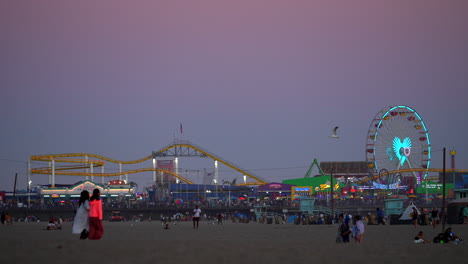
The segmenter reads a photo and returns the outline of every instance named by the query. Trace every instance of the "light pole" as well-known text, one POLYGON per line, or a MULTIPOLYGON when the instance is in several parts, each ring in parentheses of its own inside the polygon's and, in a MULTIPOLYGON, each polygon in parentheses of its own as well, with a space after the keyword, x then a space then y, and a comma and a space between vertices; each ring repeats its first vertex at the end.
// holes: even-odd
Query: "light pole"
POLYGON ((331 174, 330 172, 331 178, 331 219, 332 219, 331 221, 333 225, 334 217, 334 191, 333 174, 333 167, 332 165, 331 174))
POLYGON ((443 148, 443 176, 442 174, 443 180, 443 191, 442 210, 442 220, 441 218, 442 224, 442 232, 445 232, 445 227, 446 221, 445 223, 446 217, 445 209, 446 187, 446 148, 443 148))
POLYGON ((456 178, 455 180, 456 175, 455 170, 455 158, 456 152, 457 151, 453 150, 451 152, 450 150, 451 160, 451 165, 453 181, 452 181, 453 183, 454 189, 455 191, 455 186, 456 178))
POLYGON ((28 208, 30 208, 30 192, 31 188, 30 187, 32 182, 30 179, 28 182, 28 191, 27 189, 28 195, 28 208))
POLYGON ((231 190, 230 192, 231 187, 231 183, 229 182, 228 197, 228 207, 230 207, 231 195, 231 190))

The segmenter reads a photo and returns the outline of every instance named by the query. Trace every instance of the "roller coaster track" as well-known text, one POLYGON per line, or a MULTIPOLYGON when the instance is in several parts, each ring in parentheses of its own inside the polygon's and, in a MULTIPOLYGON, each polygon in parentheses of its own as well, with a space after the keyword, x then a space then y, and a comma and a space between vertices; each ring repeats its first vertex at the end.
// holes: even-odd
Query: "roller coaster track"
POLYGON ((240 186, 259 185, 267 183, 266 181, 242 168, 204 149, 199 146, 195 145, 188 141, 179 141, 175 142, 155 152, 151 155, 139 159, 127 161, 113 159, 100 155, 89 153, 73 153, 53 154, 35 155, 30 157, 31 160, 46 162, 77 163, 77 165, 72 165, 68 164, 63 166, 55 166, 53 172, 51 167, 34 168, 30 169, 31 173, 36 174, 84 176, 109 177, 151 171, 156 171, 170 174, 184 182, 190 184, 194 184, 191 181, 173 172, 167 170, 155 168, 145 168, 112 173, 96 173, 73 171, 79 169, 86 169, 99 167, 103 167, 106 161, 117 164, 135 164, 143 162, 153 158, 173 156, 191 156, 208 157, 221 163, 243 174, 244 175, 257 181, 240 184, 240 186), (193 149, 196 152, 195 155, 191 154, 182 153, 181 148, 193 149), (170 154, 168 150, 175 150, 170 154))
MULTIPOLYGON (((366 182, 372 180, 378 179, 380 177, 399 173, 412 172, 443 172, 443 169, 435 168, 426 169, 420 168, 413 168, 411 169, 403 169, 391 171, 386 172, 368 177, 362 180, 356 181, 357 184, 366 182)), ((451 169, 446 169, 445 172, 448 173, 457 172, 464 173, 468 173, 468 170, 464 170, 456 169, 455 170, 451 169)), ((425 180, 426 179, 422 180, 425 181, 425 180)))
MULTIPOLYGON (((140 159, 127 161, 119 160, 112 159, 107 157, 95 154, 87 153, 66 153, 62 154, 48 154, 31 156, 30 158, 31 160, 46 161, 50 161, 53 159, 59 162, 70 162, 81 163, 87 159, 66 159, 72 157, 91 157, 110 162, 114 163, 129 164, 134 164, 143 162, 148 160, 152 158, 152 155, 147 156, 140 159)), ((101 167, 105 162, 95 160, 94 163, 101 163, 101 167)), ((85 163, 92 163, 90 159, 85 163)))
POLYGON ((141 159, 126 161, 113 159, 99 155, 87 153, 66 153, 64 154, 51 154, 30 156, 31 161, 32 160, 48 162, 79 163, 79 165, 72 165, 58 166, 52 171, 51 167, 31 168, 30 172, 34 174, 49 174, 75 176, 87 176, 106 177, 110 177, 149 171, 155 171, 169 174, 189 184, 194 184, 191 181, 173 172, 167 170, 155 168, 144 168, 132 170, 126 170, 121 172, 109 173, 95 173, 72 171, 69 170, 84 169, 90 168, 90 163, 95 167, 100 167, 104 165, 105 161, 122 164, 134 164, 146 161, 152 158, 152 154, 141 159), (101 160, 91 160, 86 158, 82 159, 72 159, 68 157, 90 157, 99 159, 101 160))
POLYGON ((169 150, 174 148, 177 152, 177 148, 185 148, 192 149, 204 155, 205 156, 217 161, 239 172, 248 177, 257 181, 258 182, 252 182, 241 184, 237 184, 242 186, 251 185, 262 185, 268 183, 264 179, 246 170, 239 167, 239 166, 235 165, 231 162, 229 162, 222 158, 188 141, 182 141, 179 143, 172 144, 158 151, 153 153, 153 156, 168 156, 163 154, 169 150))

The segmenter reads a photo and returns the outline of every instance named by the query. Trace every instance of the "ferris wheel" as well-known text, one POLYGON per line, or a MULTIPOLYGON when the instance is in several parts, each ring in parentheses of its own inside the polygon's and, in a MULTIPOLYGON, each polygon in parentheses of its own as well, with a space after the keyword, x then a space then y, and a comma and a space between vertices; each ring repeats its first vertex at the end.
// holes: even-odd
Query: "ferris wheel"
POLYGON ((407 106, 394 106, 384 108, 376 114, 370 125, 367 137, 366 150, 366 160, 369 168, 375 177, 381 174, 387 176, 378 179, 383 183, 388 184, 388 174, 398 175, 402 177, 414 176, 419 181, 427 176, 427 169, 429 169, 431 161, 431 147, 429 135, 426 125, 419 114, 413 109, 407 106))

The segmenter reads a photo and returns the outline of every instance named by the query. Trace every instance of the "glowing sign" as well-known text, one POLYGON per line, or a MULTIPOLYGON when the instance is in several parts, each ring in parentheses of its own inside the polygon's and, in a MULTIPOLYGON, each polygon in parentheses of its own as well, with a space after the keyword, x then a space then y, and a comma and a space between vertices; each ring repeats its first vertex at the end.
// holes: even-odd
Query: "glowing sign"
POLYGON ((269 184, 268 187, 274 189, 278 189, 282 187, 282 185, 280 184, 269 184))
POLYGON ((400 162, 400 166, 403 166, 407 158, 410 154, 410 150, 412 146, 411 139, 407 136, 402 142, 399 137, 395 137, 393 141, 393 149, 396 156, 399 160, 400 162))
POLYGON ((312 195, 313 187, 311 186, 291 186, 291 198, 294 199, 301 197, 309 197, 312 195))

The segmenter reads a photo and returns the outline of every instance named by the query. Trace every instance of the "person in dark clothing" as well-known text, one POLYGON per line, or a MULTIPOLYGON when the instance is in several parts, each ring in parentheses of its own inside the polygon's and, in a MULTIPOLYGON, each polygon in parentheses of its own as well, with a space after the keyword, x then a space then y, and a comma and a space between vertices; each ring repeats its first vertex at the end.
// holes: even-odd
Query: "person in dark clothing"
POLYGON ((412 219, 414 227, 415 228, 417 227, 419 216, 419 214, 416 208, 417 207, 413 207, 413 212, 411 214, 412 219))
POLYGON ((434 229, 436 228, 439 218, 439 214, 438 210, 434 207, 431 212, 432 225, 434 229))
POLYGON ((349 237, 351 233, 349 227, 345 221, 344 220, 343 222, 344 218, 343 214, 340 214, 339 217, 339 221, 340 225, 339 227, 339 231, 341 235, 343 243, 349 243, 349 237))
POLYGON ((433 239, 433 243, 447 243, 448 241, 444 234, 445 233, 440 233, 433 239))
POLYGON ((444 234, 445 237, 447 241, 453 241, 462 240, 459 237, 452 232, 452 228, 450 227, 448 228, 447 228, 444 234))
POLYGON ((381 208, 378 208, 376 209, 377 213, 377 225, 381 224, 385 225, 385 222, 383 220, 383 211, 379 209, 381 208))
POLYGON ((222 225, 223 216, 220 211, 219 213, 218 211, 217 217, 217 221, 218 225, 222 225))

